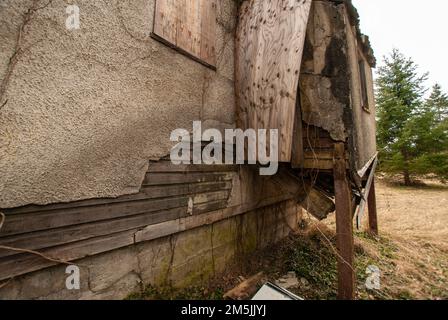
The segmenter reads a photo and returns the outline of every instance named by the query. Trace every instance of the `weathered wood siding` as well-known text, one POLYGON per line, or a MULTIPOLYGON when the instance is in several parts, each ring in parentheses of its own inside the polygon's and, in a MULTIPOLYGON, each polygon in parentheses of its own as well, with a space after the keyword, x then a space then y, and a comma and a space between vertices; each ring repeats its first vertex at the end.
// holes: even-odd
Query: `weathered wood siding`
MULTIPOLYGON (((58 260, 72 261, 95 255, 138 243, 163 237, 206 225, 251 211, 298 198, 300 190, 296 180, 288 173, 286 168, 281 168, 277 175, 266 179, 259 176, 258 167, 226 165, 174 165, 168 160, 162 160, 150 164, 140 192, 136 194, 112 199, 97 199, 40 206, 35 205, 3 210, 6 215, 5 223, 0 232, 0 245, 4 246, 36 251, 58 260)), ((34 254, 22 253, 12 250, 0 249, 0 281, 51 266, 57 264, 34 254)))
MULTIPOLYGON (((44 206, 27 206, 15 209, 5 210, 6 220, 0 234, 0 245, 39 251, 59 259, 72 260, 132 244, 138 231, 150 225, 157 225, 226 208, 232 187, 232 180, 239 167, 226 165, 218 166, 177 166, 166 160, 150 164, 149 169, 140 192, 134 195, 124 196, 114 199, 96 199, 64 204, 56 204, 44 206)), ((0 250, 0 279, 16 276, 45 266, 52 263, 33 255, 19 254, 12 250, 0 250)), ((153 239, 162 236, 155 229, 153 239)))

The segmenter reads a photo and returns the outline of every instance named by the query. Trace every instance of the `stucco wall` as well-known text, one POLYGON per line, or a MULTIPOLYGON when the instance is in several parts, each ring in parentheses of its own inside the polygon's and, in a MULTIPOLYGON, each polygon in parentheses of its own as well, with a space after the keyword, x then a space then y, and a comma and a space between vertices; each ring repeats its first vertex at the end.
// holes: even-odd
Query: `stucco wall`
POLYGON ((4 92, 0 98, 0 105, 7 101, 0 111, 0 207, 14 207, 32 203, 44 204, 100 197, 111 197, 138 192, 150 159, 155 159, 168 154, 172 144, 168 139, 172 130, 178 128, 191 129, 192 121, 201 119, 213 127, 234 127, 233 58, 233 31, 236 19, 235 1, 229 0, 218 1, 217 40, 218 63, 216 73, 150 38, 153 25, 154 0, 120 0, 100 1, 80 0, 75 3, 80 7, 81 30, 68 31, 65 26, 66 7, 72 1, 54 0, 2 0, 0 4, 0 78, 4 92), (33 7, 27 23, 23 16, 33 7))
POLYGON ((351 95, 352 103, 353 131, 353 135, 355 162, 356 169, 361 170, 375 154, 377 150, 376 145, 376 111, 374 93, 373 77, 371 68, 366 68, 366 78, 369 108, 369 112, 365 111, 362 106, 361 89, 360 74, 358 61, 360 57, 366 59, 357 47, 357 41, 354 28, 348 25, 347 28, 347 42, 349 63, 351 74, 351 95))

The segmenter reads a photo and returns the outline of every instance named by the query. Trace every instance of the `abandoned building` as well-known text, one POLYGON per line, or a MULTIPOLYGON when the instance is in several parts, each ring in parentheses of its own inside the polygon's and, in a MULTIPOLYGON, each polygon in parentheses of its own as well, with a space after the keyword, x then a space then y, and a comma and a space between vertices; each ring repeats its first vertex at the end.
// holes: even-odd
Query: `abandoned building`
POLYGON ((353 299, 353 225, 368 219, 372 232, 377 232, 373 173, 376 165, 375 112, 372 71, 375 61, 368 39, 360 31, 357 12, 349 0, 245 0, 144 0, 78 1, 80 26, 68 29, 66 6, 73 4, 63 0, 4 0, 0 4, 0 205, 2 216, 0 235, 0 299, 120 299, 148 284, 180 287, 207 282, 210 276, 218 274, 238 257, 276 242, 297 228, 305 209, 320 220, 336 210, 339 263, 339 294, 341 298, 353 299), (169 159, 171 147, 170 133, 177 128, 191 128, 194 121, 201 121, 203 129, 279 129, 279 170, 274 176, 260 176, 257 165, 201 164, 174 165, 169 159), (68 290, 66 286, 66 264, 80 266, 80 290, 68 290), (367 205, 369 214, 362 215, 367 205))

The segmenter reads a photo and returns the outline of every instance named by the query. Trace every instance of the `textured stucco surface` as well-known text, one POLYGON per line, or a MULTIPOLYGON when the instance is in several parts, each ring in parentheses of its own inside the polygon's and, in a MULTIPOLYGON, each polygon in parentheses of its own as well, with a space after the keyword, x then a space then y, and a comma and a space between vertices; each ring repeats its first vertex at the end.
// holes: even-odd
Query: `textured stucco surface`
POLYGON ((359 58, 365 59, 364 55, 356 47, 356 40, 355 35, 356 29, 347 27, 347 39, 350 67, 352 74, 351 80, 353 111, 352 113, 354 126, 353 131, 354 149, 355 161, 354 165, 356 170, 362 169, 375 154, 377 150, 376 141, 376 121, 375 117, 376 113, 373 76, 371 69, 366 68, 366 81, 368 94, 369 112, 366 112, 362 107, 361 88, 359 78, 359 58))
POLYGON ((70 1, 56 0, 1 0, 0 5, 0 78, 6 89, 0 103, 8 102, 0 111, 0 207, 14 207, 29 204, 44 204, 100 197, 111 197, 138 192, 150 159, 156 159, 168 154, 173 144, 168 139, 172 130, 178 128, 191 129, 193 120, 202 120, 209 126, 222 128, 233 127, 234 119, 233 66, 233 32, 237 12, 233 0, 218 1, 217 35, 218 71, 213 71, 150 38, 153 24, 154 0, 119 0, 101 1, 81 0, 75 3, 80 7, 81 30, 68 31, 65 26, 66 15, 65 10, 70 1), (19 41, 17 41, 24 14, 34 5, 37 9, 24 27, 19 41), (14 67, 10 68, 10 62, 18 48, 20 50, 14 67), (4 79, 11 68, 9 80, 4 79))

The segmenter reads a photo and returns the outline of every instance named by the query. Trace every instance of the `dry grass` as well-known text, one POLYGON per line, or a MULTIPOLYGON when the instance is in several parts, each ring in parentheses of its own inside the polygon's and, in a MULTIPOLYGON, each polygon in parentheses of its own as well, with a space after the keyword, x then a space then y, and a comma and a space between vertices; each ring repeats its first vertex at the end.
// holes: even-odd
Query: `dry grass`
MULTIPOLYGON (((400 184, 399 180, 392 178, 379 177, 377 181, 377 204, 381 238, 377 240, 366 237, 362 234, 358 234, 357 241, 364 249, 375 263, 382 269, 382 298, 399 299, 448 299, 448 186, 439 183, 432 179, 422 179, 420 185, 413 187, 405 187, 400 184)), ((361 298, 381 298, 377 294, 366 291, 361 298)), ((333 228, 335 223, 330 220, 329 225, 333 228)))
MULTIPOLYGON (((408 292, 410 297, 418 299, 448 299, 448 186, 440 184, 435 180, 422 179, 424 185, 417 187, 404 187, 389 179, 379 178, 377 197, 379 219, 381 223, 381 233, 392 240, 398 248, 394 261, 396 268, 397 278, 390 280, 395 280, 397 289, 402 286, 403 292, 408 292)), ((386 286, 389 279, 385 279, 386 286)))

